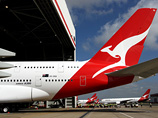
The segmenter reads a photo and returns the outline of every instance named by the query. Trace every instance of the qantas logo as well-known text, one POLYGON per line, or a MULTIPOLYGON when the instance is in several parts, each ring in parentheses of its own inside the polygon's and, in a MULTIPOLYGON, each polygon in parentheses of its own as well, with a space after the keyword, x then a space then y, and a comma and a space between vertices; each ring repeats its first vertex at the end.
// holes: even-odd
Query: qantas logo
POLYGON ((145 99, 150 95, 148 94, 145 95, 141 97, 145 98, 143 99, 145 99))
POLYGON ((102 49, 101 52, 105 52, 107 53, 111 56, 115 58, 120 58, 120 61, 108 66, 103 68, 95 73, 92 78, 96 77, 98 75, 108 69, 119 66, 126 66, 125 59, 127 53, 130 48, 138 43, 144 39, 147 35, 150 28, 150 26, 144 33, 134 36, 128 38, 119 43, 113 50, 111 50, 109 49, 113 46, 111 45, 102 49))

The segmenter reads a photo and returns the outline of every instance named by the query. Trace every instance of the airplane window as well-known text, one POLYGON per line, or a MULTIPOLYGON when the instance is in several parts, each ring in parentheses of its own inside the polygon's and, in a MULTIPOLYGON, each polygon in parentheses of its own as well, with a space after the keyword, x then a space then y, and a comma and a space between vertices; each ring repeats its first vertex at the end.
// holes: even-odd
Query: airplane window
POLYGON ((54 81, 52 78, 52 83, 54 81))
POLYGON ((61 81, 63 82, 63 78, 61 81))
POLYGON ((25 82, 25 80, 22 81, 25 82))
POLYGON ((57 81, 56 78, 55 81, 57 81))
POLYGON ((19 81, 22 82, 22 80, 19 81))
POLYGON ((45 81, 47 82, 47 78, 45 81))
POLYGON ((3 81, 6 82, 6 80, 3 81))
POLYGON ((49 78, 49 83, 51 81, 49 78))
POLYGON ((42 68, 41 65, 40 68, 42 68))
POLYGON ((71 81, 73 81, 72 78, 71 81))
POLYGON ((0 81, 3 82, 3 80, 0 81))
POLYGON ((65 81, 67 81, 66 78, 65 81))
POLYGON ((28 68, 29 68, 29 67, 28 66, 28 68))
POLYGON ((18 79, 17 82, 19 81, 18 79))
POLYGON ((14 81, 15 83, 15 80, 14 81))
POLYGON ((31 83, 31 78, 30 81, 31 83))
POLYGON ((34 68, 36 68, 35 66, 34 68))
POLYGON ((60 82, 60 79, 57 80, 60 82))
POLYGON ((43 68, 45 68, 44 65, 43 68))
POLYGON ((11 80, 10 80, 11 82, 13 81, 11 80))

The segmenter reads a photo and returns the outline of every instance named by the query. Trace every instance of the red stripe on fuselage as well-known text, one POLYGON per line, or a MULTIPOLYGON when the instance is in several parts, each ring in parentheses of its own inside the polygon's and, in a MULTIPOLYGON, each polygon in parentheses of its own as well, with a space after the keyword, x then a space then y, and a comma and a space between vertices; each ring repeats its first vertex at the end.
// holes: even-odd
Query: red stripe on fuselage
POLYGON ((111 70, 111 72, 115 70, 115 69, 108 70, 100 74, 94 78, 92 78, 93 74, 99 69, 101 65, 93 63, 87 62, 68 82, 64 85, 54 97, 53 99, 58 99, 73 96, 84 94, 101 90, 111 88, 113 87, 122 85, 127 84, 132 82, 134 77, 121 77, 123 78, 118 77, 112 78, 114 77, 109 77, 103 73, 110 72, 111 70), (80 78, 81 76, 85 76, 86 78, 86 82, 85 86, 83 85, 81 85, 80 78))

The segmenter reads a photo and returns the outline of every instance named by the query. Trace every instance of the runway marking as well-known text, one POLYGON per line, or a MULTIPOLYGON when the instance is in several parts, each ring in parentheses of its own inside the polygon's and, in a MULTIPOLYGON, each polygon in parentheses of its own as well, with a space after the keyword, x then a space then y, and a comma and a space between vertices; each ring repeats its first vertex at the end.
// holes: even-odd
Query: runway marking
POLYGON ((124 115, 130 118, 135 118, 124 113, 120 112, 120 114, 124 115))

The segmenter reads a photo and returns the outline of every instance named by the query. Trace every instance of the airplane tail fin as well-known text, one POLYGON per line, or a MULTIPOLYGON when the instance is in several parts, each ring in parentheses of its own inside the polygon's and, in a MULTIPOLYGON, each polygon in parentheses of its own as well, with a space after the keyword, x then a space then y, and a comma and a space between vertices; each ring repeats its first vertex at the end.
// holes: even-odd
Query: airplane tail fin
POLYGON ((150 92, 150 89, 148 89, 138 101, 141 102, 139 101, 143 101, 148 100, 150 92))
POLYGON ((97 96, 95 96, 93 100, 95 101, 97 98, 97 96))
POLYGON ((97 99, 95 103, 95 104, 99 104, 99 99, 97 99))
POLYGON ((96 93, 91 97, 92 98, 96 97, 96 93))
POLYGON ((90 61, 99 63, 104 64, 105 62, 112 63, 110 64, 120 61, 125 65, 131 66, 137 64, 138 62, 144 46, 143 45, 147 36, 149 30, 153 19, 157 9, 153 8, 140 8, 142 9, 138 9, 126 22, 110 39, 92 58, 90 61))

